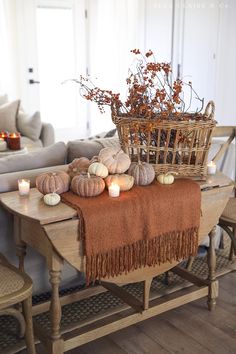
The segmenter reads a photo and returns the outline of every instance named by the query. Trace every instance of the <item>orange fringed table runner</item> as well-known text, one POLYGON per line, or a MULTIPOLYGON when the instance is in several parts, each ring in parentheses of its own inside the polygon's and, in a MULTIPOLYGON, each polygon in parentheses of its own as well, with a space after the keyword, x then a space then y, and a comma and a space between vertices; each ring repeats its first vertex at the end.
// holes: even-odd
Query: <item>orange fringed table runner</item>
POLYGON ((84 253, 86 257, 86 273, 87 283, 103 277, 115 276, 145 266, 151 266, 169 261, 179 260, 196 254, 198 245, 198 232, 200 221, 200 210, 201 196, 199 184, 188 179, 177 179, 173 185, 161 185, 157 181, 146 187, 136 186, 130 191, 121 193, 120 197, 114 198, 109 197, 107 190, 95 198, 82 198, 71 192, 64 193, 61 200, 76 209, 80 218, 80 234, 84 242, 84 253))

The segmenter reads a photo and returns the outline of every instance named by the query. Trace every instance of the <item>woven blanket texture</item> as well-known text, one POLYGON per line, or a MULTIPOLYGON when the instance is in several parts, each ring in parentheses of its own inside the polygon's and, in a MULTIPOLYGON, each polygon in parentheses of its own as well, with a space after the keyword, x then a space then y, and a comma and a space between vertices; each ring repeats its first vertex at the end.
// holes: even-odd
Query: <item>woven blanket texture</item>
POLYGON ((119 198, 110 198, 106 190, 99 196, 91 198, 82 198, 71 192, 63 193, 62 201, 76 209, 80 218, 80 236, 84 242, 84 253, 86 257, 86 273, 87 283, 94 280, 122 274, 144 266, 151 266, 169 261, 180 260, 197 253, 198 241, 198 232, 200 221, 200 212, 201 196, 199 184, 189 179, 177 179, 173 185, 162 185, 155 181, 151 185, 144 187, 136 186, 127 192, 122 192, 119 198))

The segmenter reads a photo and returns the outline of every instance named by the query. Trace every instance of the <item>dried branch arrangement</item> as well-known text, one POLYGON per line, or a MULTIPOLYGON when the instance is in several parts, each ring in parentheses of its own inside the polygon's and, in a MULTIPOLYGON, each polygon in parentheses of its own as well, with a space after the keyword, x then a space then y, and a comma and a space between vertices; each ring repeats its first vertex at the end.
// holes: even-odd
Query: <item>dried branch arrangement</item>
POLYGON ((110 106, 113 113, 120 116, 148 119, 156 118, 181 121, 190 119, 189 115, 191 112, 191 119, 202 120, 206 119, 201 113, 204 104, 204 100, 200 98, 193 88, 191 82, 185 83, 179 79, 172 81, 172 71, 169 63, 162 62, 160 63, 156 62, 153 52, 150 50, 143 55, 138 48, 131 51, 135 57, 132 67, 128 70, 128 76, 126 80, 127 88, 127 95, 126 99, 123 103, 120 98, 120 93, 115 93, 110 90, 105 90, 95 86, 89 77, 80 76, 80 79, 72 79, 80 85, 80 92, 82 96, 88 100, 96 103, 101 113, 104 113, 104 106, 110 106), (190 111, 193 98, 199 101, 199 108, 193 112, 190 111), (189 91, 189 102, 186 103, 184 97, 184 91, 187 87, 189 91))

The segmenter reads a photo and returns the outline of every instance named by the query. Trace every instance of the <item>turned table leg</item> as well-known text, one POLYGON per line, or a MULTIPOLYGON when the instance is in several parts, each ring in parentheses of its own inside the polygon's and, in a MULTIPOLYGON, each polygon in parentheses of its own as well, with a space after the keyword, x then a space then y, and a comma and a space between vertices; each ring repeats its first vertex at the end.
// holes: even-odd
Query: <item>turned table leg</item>
POLYGON ((51 353, 54 354, 60 354, 64 352, 64 349, 63 340, 61 337, 60 329, 61 313, 61 306, 59 294, 59 289, 61 270, 50 270, 50 281, 52 289, 52 291, 50 309, 51 331, 51 335, 50 335, 52 343, 51 344, 51 353))
POLYGON ((208 308, 210 311, 214 309, 216 304, 216 299, 218 295, 218 282, 215 275, 216 265, 215 243, 216 227, 216 226, 215 225, 209 234, 209 238, 210 242, 208 252, 207 258, 208 264, 208 279, 209 283, 208 288, 208 298, 207 302, 208 308))

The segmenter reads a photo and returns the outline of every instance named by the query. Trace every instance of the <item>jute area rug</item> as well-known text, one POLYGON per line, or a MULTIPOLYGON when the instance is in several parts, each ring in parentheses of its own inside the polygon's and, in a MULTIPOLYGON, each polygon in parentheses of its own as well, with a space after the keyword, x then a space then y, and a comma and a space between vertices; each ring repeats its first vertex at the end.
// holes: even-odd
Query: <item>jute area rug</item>
MULTIPOLYGON (((113 309, 123 305, 123 302, 108 292, 106 292, 77 302, 63 307, 61 324, 63 332, 67 326, 73 323, 78 323, 88 318, 96 317, 98 315, 104 313, 110 309, 113 309)), ((0 354, 11 353, 16 353, 25 347, 25 343, 24 340, 18 337, 19 330, 17 321, 13 318, 9 316, 0 316, 0 354)), ((159 276, 153 279, 151 290, 151 295, 156 294, 161 297, 167 294, 172 293, 186 287, 192 285, 178 276, 173 274, 171 278, 171 283, 167 285, 165 273, 159 276)), ((232 262, 228 260, 229 250, 229 242, 225 242, 225 248, 217 251, 217 266, 216 273, 218 277, 230 272, 236 269, 236 260, 232 262)), ((196 257, 192 267, 192 272, 204 278, 207 276, 207 269, 206 256, 201 257, 196 257)), ((124 286, 126 290, 136 297, 138 298, 142 298, 143 287, 141 282, 124 286)), ((44 328, 50 329, 50 325, 48 313, 35 316, 37 319, 44 328)), ((50 293, 45 293, 33 297, 33 303, 40 303, 49 299, 50 297, 50 293)), ((78 290, 80 288, 78 287, 61 290, 61 295, 70 293, 78 290)), ((184 261, 181 265, 185 266, 184 261)))

